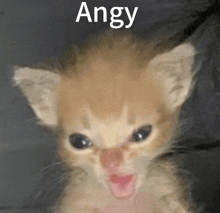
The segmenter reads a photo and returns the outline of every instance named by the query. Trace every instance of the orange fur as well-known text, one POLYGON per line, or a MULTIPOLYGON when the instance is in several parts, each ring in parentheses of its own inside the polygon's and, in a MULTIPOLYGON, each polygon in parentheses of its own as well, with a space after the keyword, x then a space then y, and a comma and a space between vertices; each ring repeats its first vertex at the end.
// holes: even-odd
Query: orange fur
MULTIPOLYGON (((187 97, 192 81, 192 76, 191 72, 194 54, 190 46, 183 46, 155 57, 153 53, 153 47, 146 43, 130 35, 114 33, 108 33, 87 44, 77 52, 69 52, 69 56, 65 62, 65 69, 59 74, 59 78, 53 83, 53 76, 50 82, 56 85, 54 90, 42 89, 39 95, 48 98, 51 92, 56 99, 53 103, 56 108, 56 113, 47 112, 50 108, 42 106, 42 102, 35 102, 34 98, 27 96, 37 115, 49 114, 54 117, 49 120, 45 120, 40 116, 44 123, 61 127, 62 132, 59 142, 58 151, 62 159, 71 170, 67 185, 58 205, 54 209, 55 213, 92 212, 100 211, 110 213, 108 206, 115 206, 113 212, 121 212, 120 207, 124 208, 123 212, 146 212, 146 208, 150 208, 148 213, 189 213, 191 205, 185 194, 186 188, 177 175, 177 169, 173 160, 161 156, 169 150, 178 131, 179 123, 178 119, 181 106, 187 97), (105 150, 114 150, 115 148, 120 149, 123 155, 118 157, 122 164, 121 172, 131 174, 137 174, 137 183, 134 190, 136 194, 132 197, 121 201, 114 198, 106 184, 106 172, 100 161, 100 157, 105 150), (79 133, 87 136, 92 142, 93 146, 85 150, 77 150, 70 144, 69 136, 74 133, 79 133), (138 144, 130 142, 133 132, 144 125, 152 125, 152 131, 146 140, 138 144)), ((30 82, 32 77, 27 77, 21 69, 15 78, 25 94, 27 86, 23 83, 28 78, 30 82)), ((38 83, 33 83, 37 88, 38 83)))

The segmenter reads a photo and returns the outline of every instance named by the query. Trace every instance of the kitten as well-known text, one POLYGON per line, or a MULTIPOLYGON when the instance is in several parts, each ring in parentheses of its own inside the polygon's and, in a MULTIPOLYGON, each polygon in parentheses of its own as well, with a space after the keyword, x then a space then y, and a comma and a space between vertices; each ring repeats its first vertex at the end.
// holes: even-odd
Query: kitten
POLYGON ((192 206, 186 192, 187 187, 178 174, 178 170, 172 157, 163 156, 171 147, 179 128, 179 113, 182 105, 188 96, 189 92, 192 88, 193 80, 192 68, 196 52, 191 43, 184 43, 170 50, 156 54, 152 45, 139 39, 132 35, 123 33, 107 33, 88 42, 81 49, 69 51, 64 62, 64 67, 57 67, 45 70, 41 68, 27 67, 16 67, 14 80, 28 100, 35 113, 43 125, 54 128, 59 128, 58 154, 64 163, 69 174, 68 182, 61 197, 54 208, 54 213, 96 212, 109 213, 117 213, 121 212, 132 213, 187 213, 192 212, 192 206))

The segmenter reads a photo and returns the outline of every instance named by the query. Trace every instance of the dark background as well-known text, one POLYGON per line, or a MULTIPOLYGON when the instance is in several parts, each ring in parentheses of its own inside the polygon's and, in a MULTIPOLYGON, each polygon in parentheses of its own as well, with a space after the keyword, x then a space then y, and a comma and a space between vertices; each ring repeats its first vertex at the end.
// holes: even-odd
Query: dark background
MULTIPOLYGON (((60 185, 56 183, 57 179, 56 171, 61 168, 54 167, 50 170, 45 181, 39 182, 44 176, 42 169, 54 162, 53 139, 50 133, 38 125, 33 113, 25 100, 21 95, 17 88, 12 87, 12 65, 34 64, 53 57, 58 57, 62 49, 70 42, 81 43, 91 32, 95 32, 108 27, 109 23, 105 24, 99 23, 87 23, 87 19, 83 19, 78 23, 74 23, 81 3, 77 0, 0 0, 0 213, 21 213, 49 212, 59 190, 60 185), (33 191, 37 201, 33 208, 13 209, 7 209, 27 203, 27 199, 32 198, 33 191), (40 188, 43 193, 36 195, 35 191, 40 188)), ((128 6, 132 12, 135 6, 139 7, 132 29, 144 37, 158 39, 158 43, 164 42, 176 44, 180 41, 191 38, 199 53, 197 61, 201 65, 198 71, 198 80, 193 95, 185 105, 182 116, 184 123, 184 132, 177 146, 182 149, 178 156, 183 163, 183 167, 187 170, 192 178, 192 195, 196 203, 204 206, 203 212, 220 212, 220 148, 218 148, 218 140, 220 140, 220 112, 219 108, 220 76, 220 22, 218 1, 210 0, 121 0, 114 1, 101 0, 86 0, 92 15, 93 6, 104 6, 108 8, 115 6, 128 6)), ((33 203, 28 200, 29 205, 33 203)))

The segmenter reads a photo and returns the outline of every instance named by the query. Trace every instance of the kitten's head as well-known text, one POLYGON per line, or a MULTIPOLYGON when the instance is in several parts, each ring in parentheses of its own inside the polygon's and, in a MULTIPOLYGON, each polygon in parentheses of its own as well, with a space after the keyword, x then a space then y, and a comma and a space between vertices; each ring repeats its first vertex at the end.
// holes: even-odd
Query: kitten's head
POLYGON ((121 198, 131 196, 137 188, 141 186, 145 173, 145 169, 152 159, 168 149, 176 131, 178 119, 178 113, 181 106, 186 99, 191 88, 193 76, 191 72, 195 53, 191 44, 183 44, 170 51, 159 55, 150 60, 145 58, 144 48, 133 42, 128 38, 119 41, 116 36, 113 42, 105 39, 97 44, 91 45, 79 52, 73 64, 69 58, 65 71, 61 72, 24 67, 16 68, 14 80, 28 99, 31 106, 40 120, 44 125, 59 127, 60 131, 59 154, 70 167, 80 167, 87 171, 91 178, 103 183, 115 197, 121 198))

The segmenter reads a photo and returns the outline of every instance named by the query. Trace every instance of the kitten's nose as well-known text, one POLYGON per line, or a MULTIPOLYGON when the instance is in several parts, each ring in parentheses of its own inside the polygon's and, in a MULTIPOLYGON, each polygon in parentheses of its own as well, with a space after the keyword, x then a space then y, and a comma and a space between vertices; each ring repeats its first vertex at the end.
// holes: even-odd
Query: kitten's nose
POLYGON ((113 149, 108 149, 103 151, 100 155, 100 159, 102 166, 110 173, 114 171, 112 170, 117 170, 122 163, 124 158, 123 154, 123 149, 119 148, 115 148, 113 149))

